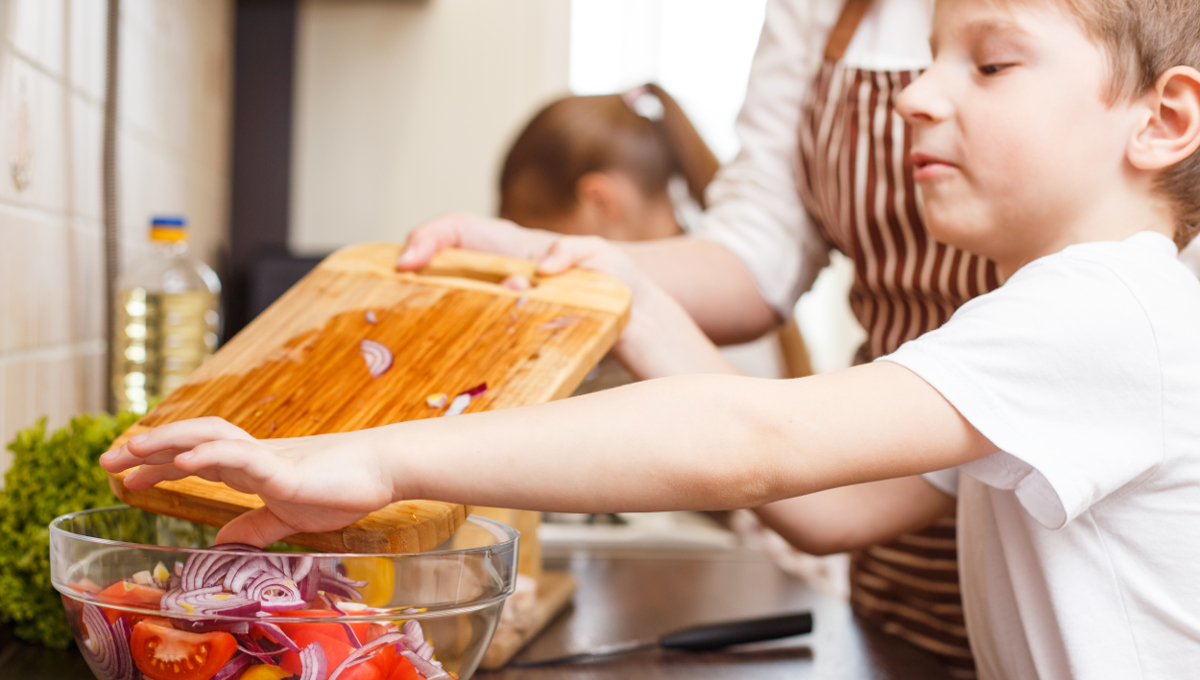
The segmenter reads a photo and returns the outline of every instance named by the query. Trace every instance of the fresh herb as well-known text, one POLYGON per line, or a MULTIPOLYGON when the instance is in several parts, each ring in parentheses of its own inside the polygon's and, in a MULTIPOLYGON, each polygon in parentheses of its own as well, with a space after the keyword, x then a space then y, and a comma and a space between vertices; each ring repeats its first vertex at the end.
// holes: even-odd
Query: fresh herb
POLYGON ((56 648, 65 648, 72 640, 61 598, 50 583, 48 524, 57 516, 82 510, 113 505, 119 503, 109 488, 105 471, 98 465, 98 458, 138 417, 126 411, 115 418, 106 414, 78 417, 46 439, 46 419, 18 433, 8 447, 15 455, 14 463, 5 476, 5 488, 0 493, 0 618, 8 622, 17 637, 56 648))

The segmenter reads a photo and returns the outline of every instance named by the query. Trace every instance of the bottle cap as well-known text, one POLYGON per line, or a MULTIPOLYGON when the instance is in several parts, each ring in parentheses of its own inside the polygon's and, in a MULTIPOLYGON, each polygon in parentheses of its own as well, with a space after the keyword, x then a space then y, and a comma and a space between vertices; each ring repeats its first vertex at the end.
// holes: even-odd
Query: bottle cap
POLYGON ((188 240, 186 221, 182 216, 156 216, 151 219, 150 239, 155 242, 173 243, 188 240))

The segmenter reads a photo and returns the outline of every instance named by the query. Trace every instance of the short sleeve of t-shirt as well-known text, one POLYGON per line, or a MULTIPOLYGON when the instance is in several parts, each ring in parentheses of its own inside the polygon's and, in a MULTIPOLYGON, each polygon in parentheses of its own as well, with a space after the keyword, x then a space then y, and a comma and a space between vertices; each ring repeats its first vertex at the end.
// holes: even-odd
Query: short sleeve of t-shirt
POLYGON ((999 289, 966 303, 943 327, 906 344, 884 359, 905 366, 931 384, 977 429, 999 448, 998 453, 959 467, 960 471, 994 487, 1014 491, 1024 508, 1044 527, 1059 528, 1103 499, 1157 467, 1164 455, 1162 378, 1153 324, 1138 297, 1153 291, 1154 268, 1170 267, 1174 245, 1163 236, 1144 232, 1124 242, 1081 244, 1026 265, 999 289))

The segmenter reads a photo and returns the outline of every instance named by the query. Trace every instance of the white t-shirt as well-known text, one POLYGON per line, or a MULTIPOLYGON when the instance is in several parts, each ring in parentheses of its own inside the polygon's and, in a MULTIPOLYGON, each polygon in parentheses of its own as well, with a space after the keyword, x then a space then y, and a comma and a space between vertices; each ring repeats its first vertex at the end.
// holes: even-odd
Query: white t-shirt
POLYGON ((1141 232, 1123 241, 1076 245, 1022 267, 1001 288, 964 304, 946 325, 906 344, 884 359, 907 367, 928 382, 1000 450, 986 458, 926 478, 950 492, 957 481, 960 568, 967 629, 983 680, 1200 678, 1200 281, 1177 260, 1173 241, 1157 233, 1141 232))

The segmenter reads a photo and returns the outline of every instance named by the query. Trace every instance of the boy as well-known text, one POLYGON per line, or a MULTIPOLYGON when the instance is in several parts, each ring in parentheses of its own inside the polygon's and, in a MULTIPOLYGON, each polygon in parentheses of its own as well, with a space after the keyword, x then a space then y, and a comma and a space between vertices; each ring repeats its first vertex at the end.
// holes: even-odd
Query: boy
MULTIPOLYGON (((134 489, 194 473, 262 496, 268 504, 223 528, 220 539, 262 544, 294 532, 333 529, 393 500, 418 497, 476 504, 578 512, 743 508, 832 488, 877 499, 852 516, 829 516, 829 539, 871 542, 932 522, 959 502, 961 567, 969 631, 982 678, 1088 678, 1187 677, 1200 667, 1200 586, 1193 573, 1200 546, 1188 533, 1200 525, 1200 409, 1200 284, 1174 257, 1200 223, 1200 70, 1200 6, 1190 0, 1063 0, 1057 1, 942 0, 934 17, 934 65, 902 94, 898 107, 913 128, 911 158, 924 198, 928 228, 937 238, 996 261, 1009 280, 998 290, 968 303, 944 326, 871 365, 790 382, 702 375, 660 380, 541 406, 300 439, 256 441, 223 420, 205 419, 162 426, 101 459, 109 471, 147 464, 125 482, 134 489)), ((541 265, 548 273, 577 261, 622 276, 634 290, 635 310, 617 351, 643 375, 720 366, 715 352, 678 306, 603 242, 563 239, 541 265)))

